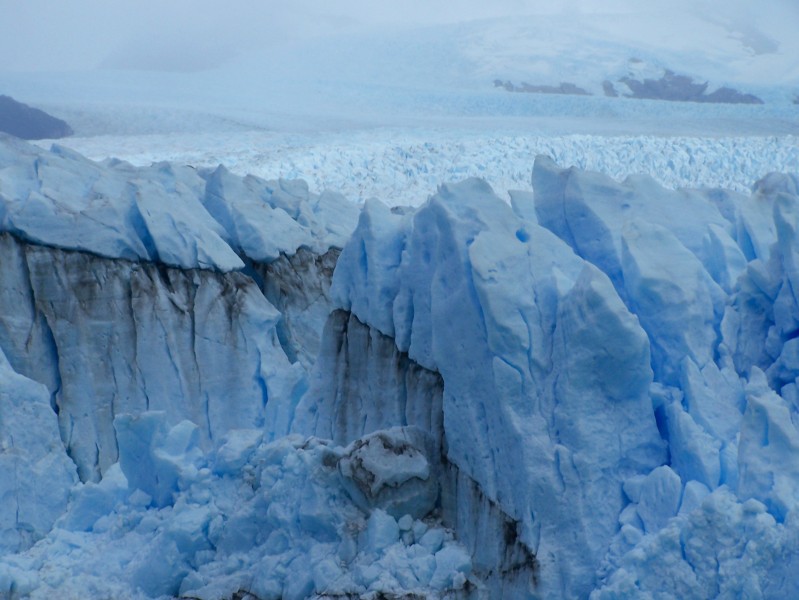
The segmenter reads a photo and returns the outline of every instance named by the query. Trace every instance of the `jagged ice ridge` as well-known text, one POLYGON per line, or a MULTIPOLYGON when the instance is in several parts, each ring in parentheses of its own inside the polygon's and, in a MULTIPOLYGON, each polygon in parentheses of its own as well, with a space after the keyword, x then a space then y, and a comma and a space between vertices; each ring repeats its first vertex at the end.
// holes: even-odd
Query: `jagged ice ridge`
POLYGON ((226 598, 245 592, 260 598, 353 597, 383 594, 473 598, 791 597, 798 594, 799 372, 797 284, 799 176, 774 173, 756 182, 750 194, 719 189, 669 190, 643 175, 617 182, 599 173, 562 168, 543 156, 534 161, 531 191, 512 191, 509 204, 478 178, 443 186, 418 209, 393 209, 371 200, 360 211, 338 194, 311 195, 306 186, 165 164, 137 168, 114 160, 99 165, 57 146, 50 152, 4 138, 0 143, 1 304, 0 463, 0 595, 35 598, 96 596, 226 598))

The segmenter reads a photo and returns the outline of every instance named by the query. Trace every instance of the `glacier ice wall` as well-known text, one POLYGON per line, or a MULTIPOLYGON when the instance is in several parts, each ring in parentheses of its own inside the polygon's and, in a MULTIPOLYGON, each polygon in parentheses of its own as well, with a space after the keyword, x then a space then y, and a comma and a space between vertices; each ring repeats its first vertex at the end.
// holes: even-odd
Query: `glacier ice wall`
POLYGON ((51 410, 49 395, 44 385, 14 372, 1 350, 0 352, 0 457, 0 553, 13 552, 26 548, 50 531, 54 523, 67 509, 70 490, 77 481, 75 465, 63 452, 55 413, 51 410))
POLYGON ((0 210, 2 237, 0 344, 16 372, 45 384, 58 415, 61 437, 83 481, 95 481, 119 458, 113 419, 119 414, 163 409, 174 420, 187 417, 199 426, 201 438, 207 443, 231 428, 265 426, 276 435, 287 431, 292 397, 297 400, 304 389, 304 378, 318 344, 318 324, 326 315, 331 260, 323 258, 330 248, 341 245, 358 209, 336 194, 312 195, 302 182, 272 182, 232 176, 222 167, 205 173, 164 163, 140 169, 119 161, 97 164, 57 145, 49 152, 5 137, 0 145, 0 210), (280 413, 276 402, 267 408, 270 394, 289 400, 280 413), (292 288, 292 302, 281 300, 281 286, 292 288), (299 353, 304 363, 293 366, 299 353), (282 312, 266 299, 270 296, 282 312))
POLYGON ((330 311, 330 281, 340 245, 352 229, 357 208, 335 194, 310 195, 304 183, 232 177, 223 167, 205 173, 164 163, 140 170, 115 160, 100 165, 57 147, 51 152, 0 139, 0 201, 3 231, 0 235, 0 349, 2 380, 0 387, 0 498, 0 594, 3 598, 94 597, 149 598, 183 596, 212 600, 249 593, 261 598, 297 598, 406 592, 431 597, 473 588, 470 554, 431 513, 438 499, 438 452, 420 428, 392 427, 338 446, 325 439, 286 436, 319 348, 322 324, 330 311))
MULTIPOLYGON (((535 223, 522 220, 481 181, 473 180, 445 187, 412 215, 395 214, 378 203, 366 203, 358 228, 341 255, 334 277, 333 294, 338 305, 395 342, 397 348, 425 370, 438 374, 443 381, 442 406, 446 460, 476 483, 482 496, 508 516, 517 536, 541 566, 535 589, 567 596, 587 593, 593 584, 595 567, 604 556, 624 503, 622 483, 633 475, 644 474, 665 460, 665 445, 659 435, 649 393, 652 376, 648 338, 635 317, 628 311, 605 274, 575 254, 565 243, 535 223)), ((363 390, 359 356, 365 353, 378 364, 384 359, 367 343, 349 335, 343 343, 360 346, 338 369, 324 371, 339 378, 326 385, 338 391, 315 399, 310 392, 303 401, 318 418, 314 431, 323 432, 331 412, 355 428, 350 435, 389 424, 381 408, 364 412, 363 390)), ((378 396, 395 395, 398 383, 375 381, 378 396)), ((378 406, 398 404, 383 399, 378 406)))
MULTIPOLYGON (((332 292, 339 310, 329 321, 310 390, 301 401, 294 428, 349 439, 389 425, 440 423, 442 462, 476 490, 469 498, 445 474, 441 479, 443 506, 455 494, 449 517, 468 548, 490 506, 503 513, 535 566, 535 576, 513 588, 513 597, 636 597, 653 592, 669 597, 735 597, 758 590, 768 597, 790 597, 798 583, 778 557, 797 551, 794 465, 798 422, 795 269, 798 188, 796 176, 772 174, 755 184, 751 196, 720 190, 665 190, 643 175, 616 182, 601 174, 561 168, 541 156, 533 169, 533 192, 512 192, 509 207, 478 179, 444 187, 414 212, 394 211, 367 201, 356 230, 337 264, 332 292), (408 384, 408 359, 428 380, 424 411, 419 409, 419 390, 408 384), (431 420, 426 414, 437 409, 439 390, 442 416, 431 420)), ((479 552, 472 546, 474 566, 480 568, 479 552)), ((496 596, 503 584, 488 582, 496 596)))
MULTIPOLYGON (((398 487, 390 478, 376 490, 369 468, 361 479, 369 489, 350 494, 366 507, 378 507, 400 516, 406 513, 416 517, 438 512, 443 522, 458 532, 458 539, 470 551, 472 573, 482 584, 481 593, 490 597, 524 597, 538 580, 539 566, 528 545, 518 539, 518 531, 521 524, 483 494, 479 485, 468 475, 447 459, 443 415, 443 381, 438 373, 422 367, 397 348, 393 339, 361 322, 350 312, 339 310, 332 313, 326 325, 323 346, 314 369, 315 376, 297 411, 293 427, 300 431, 315 431, 318 435, 331 437, 339 443, 359 446, 363 439, 381 439, 387 430, 399 426, 423 438, 417 446, 425 447, 430 472, 420 473, 412 480, 414 484, 398 487)), ((404 455, 395 444, 384 444, 387 454, 404 455)))
POLYGON ((6 233, 0 236, 0 250, 4 258, 0 271, 3 286, 0 325, 0 347, 7 348, 12 366, 19 373, 47 384, 53 407, 57 408, 61 437, 83 480, 98 481, 102 473, 119 458, 114 420, 118 414, 163 410, 174 420, 186 418, 197 424, 203 440, 211 442, 229 429, 267 425, 269 396, 289 398, 301 394, 303 373, 294 367, 294 391, 290 385, 292 368, 282 349, 275 330, 281 314, 266 301, 253 280, 239 273, 222 274, 210 271, 173 269, 150 263, 135 263, 22 243, 6 233))
POLYGON ((750 195, 720 190, 665 190, 643 175, 618 181, 537 158, 532 172, 533 191, 514 191, 507 205, 480 179, 447 185, 417 209, 392 209, 370 200, 360 212, 337 194, 313 195, 303 183, 235 177, 223 168, 205 171, 162 164, 140 169, 118 161, 96 164, 60 147, 48 152, 6 138, 0 141, 0 470, 0 596, 43 598, 59 593, 147 598, 181 595, 209 600, 251 592, 260 598, 422 594, 431 597, 595 598, 792 597, 799 593, 797 496, 799 477, 799 366, 797 280, 799 177, 772 173, 755 184, 750 195))

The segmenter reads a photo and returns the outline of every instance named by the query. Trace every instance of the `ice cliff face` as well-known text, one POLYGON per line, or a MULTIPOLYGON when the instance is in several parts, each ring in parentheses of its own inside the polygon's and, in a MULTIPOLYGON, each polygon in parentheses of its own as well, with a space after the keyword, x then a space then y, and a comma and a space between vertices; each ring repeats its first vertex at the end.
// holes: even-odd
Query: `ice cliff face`
POLYGON ((442 464, 455 470, 460 482, 441 478, 443 513, 473 554, 473 565, 494 597, 634 597, 655 592, 670 597, 738 597, 758 589, 766 597, 788 597, 797 592, 791 562, 778 559, 796 552, 794 469, 797 428, 795 337, 797 305, 793 291, 797 193, 797 177, 773 174, 757 183, 750 197, 721 190, 668 191, 643 176, 617 183, 599 174, 560 168, 546 158, 537 159, 533 174, 534 194, 513 191, 509 207, 478 179, 443 187, 428 202, 410 215, 367 202, 355 233, 340 257, 332 292, 340 312, 330 318, 314 381, 296 413, 295 428, 348 440, 392 424, 420 427, 435 438, 442 451, 442 464), (492 511, 503 515, 513 534, 503 541, 520 545, 527 559, 511 565, 520 552, 503 549, 490 555, 480 519, 492 511))
POLYGON ((7 234, 0 235, 0 252, 4 258, 0 272, 3 302, 0 329, 0 346, 8 350, 11 364, 18 373, 46 384, 58 415, 61 437, 83 481, 96 481, 119 457, 114 418, 120 414, 163 409, 171 420, 189 419, 198 426, 202 440, 208 444, 230 429, 258 425, 276 429, 276 417, 267 407, 271 396, 298 398, 302 392, 303 373, 289 363, 280 345, 276 329, 281 314, 265 299, 252 279, 236 272, 227 274, 198 270, 181 270, 151 263, 136 263, 27 244, 7 234))
MULTIPOLYGON (((426 421, 442 425, 431 432, 440 437, 446 463, 480 492, 469 493, 469 485, 449 483, 455 514, 482 514, 492 505, 507 517, 507 526, 531 557, 527 564, 515 565, 527 572, 527 579, 515 594, 584 595, 592 586, 596 565, 604 556, 624 503, 622 484, 628 478, 648 472, 666 459, 665 446, 659 436, 649 394, 652 373, 649 362, 649 341, 638 321, 624 306, 606 274, 576 255, 565 243, 537 224, 521 219, 483 183, 475 180, 446 187, 413 215, 393 214, 378 203, 367 203, 356 232, 342 254, 335 275, 333 293, 338 305, 389 338, 430 378, 441 376, 441 415, 426 421)), ((303 402, 322 425, 333 421, 340 435, 355 437, 396 420, 398 411, 370 410, 363 419, 345 416, 376 404, 357 382, 366 381, 385 407, 397 386, 360 376, 359 355, 383 356, 357 336, 347 335, 348 366, 325 370, 354 376, 335 389, 357 388, 356 394, 335 393, 333 420, 326 414, 333 395, 316 399, 310 392, 303 402)), ((458 533, 478 544, 480 521, 462 518, 458 533)), ((409 406, 420 403, 409 393, 404 406, 408 424, 429 428, 409 406)), ((492 569, 510 571, 511 564, 503 564, 504 543, 492 569)))
POLYGON ((267 287, 288 318, 292 313, 290 303, 325 304, 330 271, 329 247, 342 245, 348 221, 352 222, 356 209, 337 195, 313 196, 300 184, 235 178, 221 168, 207 174, 165 164, 139 170, 119 161, 100 165, 56 146, 51 153, 7 138, 0 145, 0 201, 2 220, 0 278, 0 341, 10 369, 45 386, 47 401, 65 447, 83 481, 97 481, 120 458, 115 417, 162 409, 171 423, 187 418, 197 425, 201 446, 208 449, 229 429, 261 426, 276 435, 286 432, 291 405, 304 391, 306 365, 292 364, 283 349, 294 343, 315 353, 319 327, 307 322, 325 318, 326 308, 285 320, 263 293, 267 287), (289 399, 281 413, 269 396, 289 399), (290 287, 294 292, 290 302, 281 299, 280 289, 290 287), (281 339, 283 332, 301 331, 293 338, 281 339))
POLYGON ((307 598, 399 596, 483 598, 792 597, 799 594, 797 505, 799 432, 797 271, 799 178, 775 173, 760 180, 749 196, 720 190, 671 191, 640 175, 620 182, 538 158, 533 169, 533 192, 513 192, 507 205, 480 179, 445 186, 418 209, 392 209, 370 200, 360 212, 336 194, 310 195, 306 186, 161 164, 139 169, 114 161, 99 165, 58 147, 48 153, 16 141, 0 140, 0 499, 0 597, 78 597, 307 598))
POLYGON ((394 427, 341 446, 318 438, 285 437, 318 350, 322 326, 330 310, 329 284, 340 247, 353 227, 358 209, 336 194, 311 195, 302 182, 273 182, 234 177, 222 168, 205 173, 162 163, 142 170, 114 161, 98 165, 57 147, 51 153, 5 139, 0 146, 0 202, 2 206, 0 322, 3 380, 0 390, 0 498, 0 596, 9 598, 82 597, 98 596, 144 598, 184 596, 212 600, 249 593, 259 598, 356 597, 371 590, 432 595, 470 587, 471 557, 431 513, 438 500, 437 456, 421 430, 394 427))

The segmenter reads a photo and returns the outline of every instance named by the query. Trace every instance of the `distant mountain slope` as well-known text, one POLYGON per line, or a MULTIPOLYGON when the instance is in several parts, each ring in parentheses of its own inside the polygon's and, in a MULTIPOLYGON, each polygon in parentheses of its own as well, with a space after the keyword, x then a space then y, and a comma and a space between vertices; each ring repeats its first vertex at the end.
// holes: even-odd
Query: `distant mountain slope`
POLYGON ((8 96, 0 95, 0 132, 4 132, 16 137, 29 140, 46 139, 57 139, 72 135, 73 131, 67 123, 40 110, 19 102, 8 96))
POLYGON ((663 10, 644 14, 577 12, 437 24, 369 27, 346 35, 336 32, 279 45, 246 47, 228 61, 203 71, 174 72, 156 68, 147 61, 137 65, 141 70, 99 69, 82 72, 14 73, 0 71, 0 89, 64 116, 81 136, 129 133, 139 134, 233 130, 310 131, 392 126, 471 126, 487 126, 485 119, 499 119, 518 131, 524 118, 527 131, 567 133, 624 133, 687 134, 794 133, 799 125, 795 99, 799 90, 799 40, 785 23, 798 21, 786 16, 777 28, 769 11, 746 27, 715 14, 663 10), (504 92, 507 87, 551 93, 517 94, 504 92), (735 106, 730 101, 753 103, 735 106))

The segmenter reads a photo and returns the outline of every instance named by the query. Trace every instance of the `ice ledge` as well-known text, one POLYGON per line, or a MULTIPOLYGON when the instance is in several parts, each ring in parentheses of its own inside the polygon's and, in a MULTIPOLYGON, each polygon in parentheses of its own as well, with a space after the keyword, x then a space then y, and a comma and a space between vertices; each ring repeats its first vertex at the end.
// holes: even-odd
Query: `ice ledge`
POLYGON ((304 182, 266 181, 251 176, 237 177, 220 167, 213 171, 199 171, 191 167, 160 163, 138 168, 121 161, 94 162, 55 144, 50 151, 5 136, 0 139, 0 229, 32 243, 87 252, 103 257, 153 262, 186 269, 199 268, 226 272, 243 268, 242 257, 257 262, 270 262, 283 254, 292 255, 303 246, 320 255, 332 247, 342 247, 357 220, 358 207, 337 193, 311 194, 304 182))

